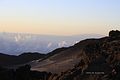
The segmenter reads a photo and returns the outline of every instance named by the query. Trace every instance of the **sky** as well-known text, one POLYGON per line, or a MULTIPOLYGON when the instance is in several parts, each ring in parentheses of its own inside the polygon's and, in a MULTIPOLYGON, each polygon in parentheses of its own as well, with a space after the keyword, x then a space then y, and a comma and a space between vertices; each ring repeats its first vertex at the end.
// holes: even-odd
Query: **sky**
POLYGON ((25 33, 43 34, 56 35, 69 35, 88 34, 100 34, 104 35, 108 34, 109 31, 113 29, 117 29, 120 30, 120 0, 0 0, 0 32, 6 32, 25 33))

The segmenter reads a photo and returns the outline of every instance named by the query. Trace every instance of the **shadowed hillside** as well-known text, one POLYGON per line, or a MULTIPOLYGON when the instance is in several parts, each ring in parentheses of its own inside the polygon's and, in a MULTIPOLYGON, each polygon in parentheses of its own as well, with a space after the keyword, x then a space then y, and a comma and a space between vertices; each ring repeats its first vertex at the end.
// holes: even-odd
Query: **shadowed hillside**
POLYGON ((28 52, 30 53, 24 53, 20 55, 17 56, 4 54, 0 53, 0 66, 9 66, 21 64, 25 64, 34 60, 41 59, 46 56, 44 55, 46 54, 42 54, 35 52, 37 53, 32 53, 28 52))

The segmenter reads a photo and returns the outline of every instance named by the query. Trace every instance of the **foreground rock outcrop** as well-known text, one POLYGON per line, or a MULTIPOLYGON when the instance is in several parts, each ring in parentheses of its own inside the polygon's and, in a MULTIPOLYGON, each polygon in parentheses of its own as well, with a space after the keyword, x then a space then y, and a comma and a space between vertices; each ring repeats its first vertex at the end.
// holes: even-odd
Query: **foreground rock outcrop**
MULTIPOLYGON (((44 67, 44 63, 40 62, 42 65, 43 66, 38 66, 38 70, 39 70, 39 67, 41 68, 43 67, 48 69, 44 69, 45 71, 49 71, 55 73, 57 73, 58 74, 53 76, 55 77, 48 79, 51 80, 89 80, 119 80, 120 78, 120 43, 120 33, 117 29, 117 31, 111 31, 109 32, 109 36, 98 39, 88 39, 81 41, 73 46, 68 48, 68 49, 57 54, 49 58, 49 61, 53 61, 53 63, 52 64, 48 62, 47 63, 44 67), (51 68, 49 67, 53 67, 53 69, 51 68), (61 62, 62 64, 60 64, 61 62), (60 65, 64 65, 62 66, 60 65), (62 67, 62 69, 60 68, 62 67)), ((41 70, 43 69, 40 69, 41 70)))
POLYGON ((64 72, 63 72, 55 79, 53 80, 120 80, 120 32, 118 31, 110 31, 109 35, 110 36, 99 39, 88 39, 80 42, 73 46, 75 47, 73 48, 80 49, 82 44, 82 48, 81 52, 82 51, 79 55, 78 57, 81 57, 81 59, 78 64, 75 65, 74 68, 68 70, 64 72))

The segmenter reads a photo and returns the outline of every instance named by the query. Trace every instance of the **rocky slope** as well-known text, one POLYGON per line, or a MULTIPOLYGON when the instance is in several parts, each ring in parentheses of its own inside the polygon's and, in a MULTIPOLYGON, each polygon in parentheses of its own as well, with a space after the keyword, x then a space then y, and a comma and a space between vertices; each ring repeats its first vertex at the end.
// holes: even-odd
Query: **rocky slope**
POLYGON ((68 48, 67 49, 52 56, 42 61, 39 61, 32 65, 32 70, 43 71, 51 72, 53 73, 48 80, 120 80, 120 32, 118 31, 110 31, 109 35, 108 37, 104 37, 99 39, 89 39, 81 41, 73 46, 68 48))

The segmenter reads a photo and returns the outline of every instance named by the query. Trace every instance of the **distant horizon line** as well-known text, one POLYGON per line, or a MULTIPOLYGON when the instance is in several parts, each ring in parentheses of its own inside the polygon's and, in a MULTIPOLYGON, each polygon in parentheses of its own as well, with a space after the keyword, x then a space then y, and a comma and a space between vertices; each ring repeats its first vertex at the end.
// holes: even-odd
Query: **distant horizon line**
POLYGON ((58 34, 60 35, 54 34, 44 34, 36 33, 24 32, 5 32, 7 31, 1 32, 0 30, 0 33, 4 33, 7 34, 5 33, 9 34, 7 33, 12 34, 24 34, 31 35, 35 35, 48 36, 65 36, 63 37, 69 36, 73 36, 86 35, 96 35, 107 36, 108 34, 107 35, 103 34, 95 33, 87 33, 89 34, 85 33, 79 34, 65 35, 62 35, 58 34))

